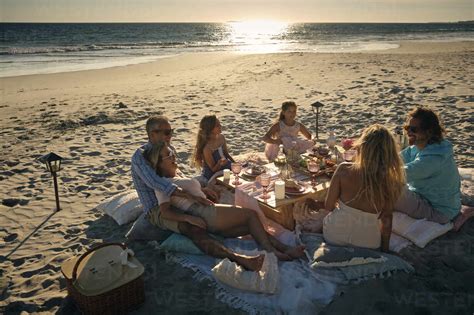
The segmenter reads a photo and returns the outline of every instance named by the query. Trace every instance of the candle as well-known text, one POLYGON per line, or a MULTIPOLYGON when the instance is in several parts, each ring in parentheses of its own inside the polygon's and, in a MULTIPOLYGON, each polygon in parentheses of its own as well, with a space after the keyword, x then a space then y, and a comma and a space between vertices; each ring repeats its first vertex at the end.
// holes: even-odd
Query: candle
POLYGON ((277 180, 275 183, 275 198, 278 199, 284 199, 285 197, 285 182, 281 180, 277 180))
POLYGON ((223 179, 226 180, 230 180, 231 170, 229 169, 224 169, 223 172, 223 179))

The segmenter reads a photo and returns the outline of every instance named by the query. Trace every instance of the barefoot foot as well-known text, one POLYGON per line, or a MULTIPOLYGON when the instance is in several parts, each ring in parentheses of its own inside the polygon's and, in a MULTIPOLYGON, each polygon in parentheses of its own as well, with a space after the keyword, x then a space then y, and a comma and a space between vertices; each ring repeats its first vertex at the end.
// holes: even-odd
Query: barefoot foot
POLYGON ((458 231, 466 221, 472 217, 474 217, 474 207, 467 207, 463 206, 457 218, 455 219, 453 229, 451 230, 458 231))
POLYGON ((305 254, 304 249, 305 251, 305 247, 304 245, 300 245, 298 246, 292 247, 285 251, 285 255, 286 254, 295 259, 300 258, 305 256, 305 254))

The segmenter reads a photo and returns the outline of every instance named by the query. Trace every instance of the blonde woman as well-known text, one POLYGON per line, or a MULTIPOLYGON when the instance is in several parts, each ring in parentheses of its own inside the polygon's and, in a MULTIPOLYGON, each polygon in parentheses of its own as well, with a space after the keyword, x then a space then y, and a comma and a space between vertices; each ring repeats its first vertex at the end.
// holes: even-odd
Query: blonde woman
MULTIPOLYGON (((247 269, 255 271, 261 268, 263 261, 263 256, 247 256, 238 254, 232 251, 213 238, 208 235, 208 231, 225 237, 236 237, 250 234, 260 246, 268 252, 272 252, 281 260, 290 260, 304 256, 304 246, 292 247, 285 245, 266 232, 261 223, 256 212, 252 210, 223 204, 212 204, 204 205, 198 202, 176 196, 168 196, 163 192, 156 189, 155 193, 158 200, 159 206, 152 209, 148 216, 148 220, 154 225, 160 228, 182 234, 189 238, 206 254, 219 258, 227 258, 241 265, 247 269)), ((144 152, 144 157, 156 171, 158 175, 169 179, 187 193, 193 196, 204 198, 199 182, 195 179, 187 178, 177 175, 178 168, 176 161, 174 150, 163 142, 158 142, 144 152)))
POLYGON ((357 152, 354 163, 342 163, 337 169, 332 179, 324 205, 325 210, 330 212, 323 220, 323 233, 325 240, 329 243, 337 245, 350 245, 375 249, 381 247, 382 251, 388 251, 392 222, 392 212, 395 204, 403 192, 405 185, 405 178, 402 161, 399 155, 397 145, 393 136, 385 127, 375 124, 365 129, 355 144, 357 152))

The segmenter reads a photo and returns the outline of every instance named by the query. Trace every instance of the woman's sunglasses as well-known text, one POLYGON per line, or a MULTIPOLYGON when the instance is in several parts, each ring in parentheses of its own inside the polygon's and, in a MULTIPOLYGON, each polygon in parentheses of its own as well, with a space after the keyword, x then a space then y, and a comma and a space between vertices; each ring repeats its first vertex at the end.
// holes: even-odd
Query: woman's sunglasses
POLYGON ((420 128, 416 126, 413 126, 405 125, 404 128, 407 132, 416 133, 420 130, 420 128))
POLYGON ((162 132, 165 136, 172 136, 174 133, 174 129, 155 129, 157 130, 153 130, 153 132, 158 133, 162 132))
POLYGON ((169 152, 167 156, 163 157, 162 156, 162 160, 164 160, 168 159, 173 158, 175 157, 175 153, 174 153, 173 149, 168 147, 169 152))

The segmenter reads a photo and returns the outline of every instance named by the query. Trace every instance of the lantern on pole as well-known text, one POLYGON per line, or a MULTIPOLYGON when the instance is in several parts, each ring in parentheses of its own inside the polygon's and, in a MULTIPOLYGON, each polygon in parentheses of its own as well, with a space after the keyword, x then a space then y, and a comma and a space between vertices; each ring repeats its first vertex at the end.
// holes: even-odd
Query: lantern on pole
POLYGON ((57 174, 61 169, 61 162, 63 158, 56 154, 52 152, 50 153, 45 155, 39 158, 38 160, 44 164, 46 168, 51 174, 53 177, 54 186, 56 203, 56 211, 60 210, 59 198, 58 189, 57 178, 57 174))
POLYGON ((324 106, 321 102, 317 101, 311 104, 313 111, 313 113, 316 113, 316 139, 319 139, 318 133, 319 125, 319 110, 324 106))

